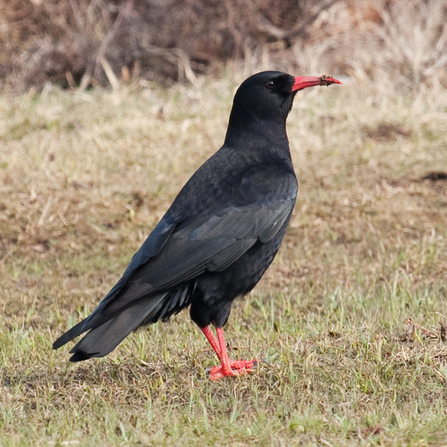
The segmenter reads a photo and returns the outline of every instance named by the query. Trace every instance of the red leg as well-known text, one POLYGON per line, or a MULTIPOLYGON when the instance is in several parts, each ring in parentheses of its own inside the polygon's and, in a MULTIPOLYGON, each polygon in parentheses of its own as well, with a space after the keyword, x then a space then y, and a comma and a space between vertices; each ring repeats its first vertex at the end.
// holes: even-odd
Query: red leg
POLYGON ((201 330, 204 334, 213 348, 219 358, 220 358, 220 351, 218 343, 209 325, 204 328, 200 328, 201 330))
POLYGON ((235 376, 244 374, 253 371, 253 367, 257 362, 257 360, 246 361, 242 360, 233 361, 229 359, 226 347, 223 330, 222 328, 216 328, 216 331, 218 340, 216 340, 212 331, 209 326, 201 329, 217 354, 221 362, 221 366, 213 367, 210 372, 210 379, 214 381, 227 376, 235 376))

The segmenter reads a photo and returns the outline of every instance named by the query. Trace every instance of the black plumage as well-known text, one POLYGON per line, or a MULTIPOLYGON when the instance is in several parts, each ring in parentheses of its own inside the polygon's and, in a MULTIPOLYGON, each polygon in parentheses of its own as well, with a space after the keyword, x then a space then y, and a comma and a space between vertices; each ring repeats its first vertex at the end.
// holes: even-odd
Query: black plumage
POLYGON ((55 350, 83 333, 88 332, 71 351, 73 362, 107 355, 131 332, 143 325, 166 319, 190 305, 191 319, 203 330, 223 364, 211 371, 211 379, 238 374, 251 370, 254 361, 230 361, 227 355, 222 329, 229 316, 232 302, 238 296, 247 294, 258 282, 276 255, 285 233, 295 203, 298 187, 290 155, 285 125, 296 91, 309 86, 340 83, 332 78, 295 77, 279 72, 262 72, 247 79, 240 87, 235 96, 224 145, 198 169, 180 192, 164 216, 135 255, 121 278, 90 316, 61 336, 52 346, 55 350), (209 329, 210 323, 216 327, 218 341, 209 329))

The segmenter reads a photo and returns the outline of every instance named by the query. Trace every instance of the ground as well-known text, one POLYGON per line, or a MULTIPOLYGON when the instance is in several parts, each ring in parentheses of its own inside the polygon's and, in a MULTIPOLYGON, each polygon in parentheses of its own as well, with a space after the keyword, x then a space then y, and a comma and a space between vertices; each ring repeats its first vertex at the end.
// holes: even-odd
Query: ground
POLYGON ((50 345, 61 333, 91 312, 120 276, 132 256, 194 170, 222 144, 236 81, 201 79, 193 86, 176 86, 166 91, 153 85, 133 85, 114 92, 97 89, 90 92, 62 91, 55 87, 14 97, 0 97, 0 252, 0 444, 5 446, 112 445, 316 445, 339 446, 370 445, 447 445, 447 244, 447 115, 445 91, 427 91, 423 94, 375 93, 351 83, 299 92, 288 120, 288 134, 301 190, 292 221, 277 259, 252 294, 235 302, 226 332, 231 357, 263 359, 253 374, 214 382, 207 380, 206 370, 218 363, 213 351, 186 311, 164 324, 156 324, 132 334, 109 357, 69 365, 69 347, 54 352, 50 345))

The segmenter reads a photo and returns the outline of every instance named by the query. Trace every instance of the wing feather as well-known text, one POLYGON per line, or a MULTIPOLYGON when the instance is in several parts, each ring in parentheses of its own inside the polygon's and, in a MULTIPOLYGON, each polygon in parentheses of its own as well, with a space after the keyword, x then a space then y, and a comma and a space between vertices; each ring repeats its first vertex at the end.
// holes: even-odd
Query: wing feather
POLYGON ((158 255, 150 259, 136 271, 126 285, 120 290, 119 299, 109 302, 103 313, 112 314, 147 295, 169 289, 185 281, 189 281, 206 271, 222 271, 234 262, 259 240, 268 241, 277 233, 291 213, 295 201, 289 200, 265 206, 258 205, 255 209, 231 208, 222 216, 210 216, 206 222, 198 218, 198 226, 194 227, 193 223, 186 225, 179 232, 174 231, 158 255))

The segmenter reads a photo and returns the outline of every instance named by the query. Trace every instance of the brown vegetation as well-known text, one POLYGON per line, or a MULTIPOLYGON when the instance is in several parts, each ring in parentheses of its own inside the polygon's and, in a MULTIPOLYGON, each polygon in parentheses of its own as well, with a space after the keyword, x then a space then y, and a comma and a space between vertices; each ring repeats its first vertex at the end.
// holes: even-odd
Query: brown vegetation
POLYGON ((446 42, 447 36, 447 9, 444 1, 406 0, 367 1, 341 0, 301 0, 297 1, 261 0, 254 2, 246 0, 168 0, 163 2, 152 0, 18 0, 13 2, 0 0, 0 43, 2 47, 0 58, 0 79, 7 85, 22 89, 32 86, 40 88, 48 82, 67 87, 112 84, 115 88, 120 80, 127 82, 142 78, 164 83, 185 79, 194 82, 198 74, 220 72, 229 61, 255 64, 268 63, 278 69, 338 73, 346 73, 361 81, 391 82, 398 88, 417 90, 421 83, 446 83, 445 76, 441 76, 447 66, 446 42))

